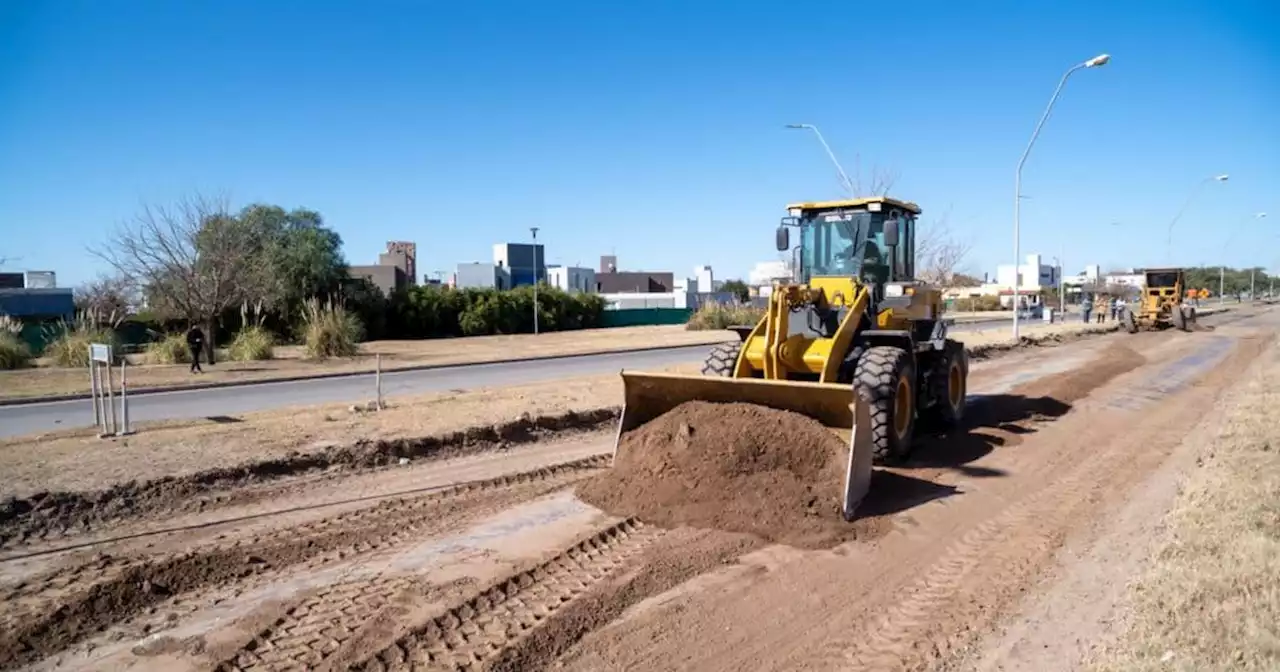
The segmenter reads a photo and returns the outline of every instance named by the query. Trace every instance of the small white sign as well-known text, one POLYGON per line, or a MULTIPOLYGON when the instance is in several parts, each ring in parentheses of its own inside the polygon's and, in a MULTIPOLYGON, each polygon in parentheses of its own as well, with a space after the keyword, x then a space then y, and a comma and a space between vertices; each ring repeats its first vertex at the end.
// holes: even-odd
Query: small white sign
POLYGON ((90 356, 92 361, 103 363, 108 365, 112 363, 111 350, 111 345, 94 343, 90 345, 90 356))

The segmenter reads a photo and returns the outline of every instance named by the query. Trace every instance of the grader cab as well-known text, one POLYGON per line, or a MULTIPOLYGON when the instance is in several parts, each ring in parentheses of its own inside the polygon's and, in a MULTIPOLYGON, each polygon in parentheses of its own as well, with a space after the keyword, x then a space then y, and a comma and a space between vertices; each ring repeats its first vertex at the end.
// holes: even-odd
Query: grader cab
POLYGON ((792 281, 773 285, 765 315, 757 324, 732 327, 739 339, 713 348, 700 376, 623 371, 625 403, 617 438, 687 401, 745 402, 796 412, 814 418, 849 441, 849 472, 841 505, 848 520, 868 488, 872 459, 887 462, 905 459, 912 448, 918 416, 932 416, 942 424, 958 422, 964 414, 968 369, 967 356, 962 344, 947 338, 947 324, 943 320, 941 291, 915 279, 916 221, 922 210, 914 203, 881 197, 791 204, 775 235, 778 251, 791 251, 791 230, 799 231, 798 261, 792 281))

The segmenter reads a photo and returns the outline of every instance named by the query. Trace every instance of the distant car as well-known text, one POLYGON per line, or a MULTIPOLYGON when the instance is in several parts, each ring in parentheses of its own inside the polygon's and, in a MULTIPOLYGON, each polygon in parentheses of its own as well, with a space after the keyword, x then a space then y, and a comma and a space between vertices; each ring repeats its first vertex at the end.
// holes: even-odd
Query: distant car
POLYGON ((1019 319, 1034 320, 1043 319, 1043 304, 1035 304, 1028 307, 1021 308, 1019 311, 1019 319))

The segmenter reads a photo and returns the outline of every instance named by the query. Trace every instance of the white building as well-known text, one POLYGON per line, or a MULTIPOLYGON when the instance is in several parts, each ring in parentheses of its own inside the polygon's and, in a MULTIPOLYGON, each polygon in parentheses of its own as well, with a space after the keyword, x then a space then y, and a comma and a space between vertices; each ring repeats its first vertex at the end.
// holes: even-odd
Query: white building
POLYGON ((708 265, 695 267, 694 274, 692 279, 696 281, 695 286, 690 289, 695 292, 712 292, 716 290, 716 284, 712 267, 708 265))
MULTIPOLYGON (((1027 290, 1036 292, 1044 288, 1058 288, 1059 269, 1055 266, 1043 264, 1041 254, 1028 254, 1026 263, 1020 265, 1016 268, 1017 274, 1017 284, 1020 290, 1027 290)), ((1015 267, 1011 265, 999 265, 997 269, 996 283, 1011 288, 1015 282, 1015 267)))
POLYGON ((510 277, 506 270, 492 263, 483 262, 457 263, 453 286, 459 289, 475 288, 480 289, 510 289, 510 277))
POLYGON ((594 292, 596 288, 596 274, 594 269, 581 267, 555 265, 547 267, 547 283, 569 293, 581 292, 586 293, 594 292))
POLYGON ((791 263, 781 260, 757 262, 749 273, 748 280, 748 285, 752 287, 771 287, 775 281, 789 281, 792 277, 791 263))
POLYGON ((1104 281, 1105 285, 1114 285, 1141 288, 1145 281, 1145 275, 1136 269, 1131 269, 1127 272, 1123 273, 1111 273, 1106 275, 1104 281))

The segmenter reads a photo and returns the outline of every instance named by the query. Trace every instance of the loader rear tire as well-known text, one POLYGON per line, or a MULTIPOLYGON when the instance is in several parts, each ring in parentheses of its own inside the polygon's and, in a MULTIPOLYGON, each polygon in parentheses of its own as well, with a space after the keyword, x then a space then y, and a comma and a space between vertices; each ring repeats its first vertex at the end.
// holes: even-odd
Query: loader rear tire
POLYGON ((706 376, 732 377, 742 345, 741 341, 715 345, 704 362, 701 373, 706 376))
POLYGON ((874 458, 883 463, 899 462, 908 456, 913 445, 916 416, 916 384, 914 360, 912 354, 902 349, 890 346, 875 346, 867 349, 858 361, 854 385, 863 389, 870 403, 871 437, 874 458))
POLYGON ((958 425, 963 419, 966 406, 967 388, 968 360, 967 352, 962 343, 947 339, 943 351, 939 354, 940 360, 934 370, 930 381, 933 404, 929 409, 931 418, 937 421, 942 428, 949 428, 958 425))

